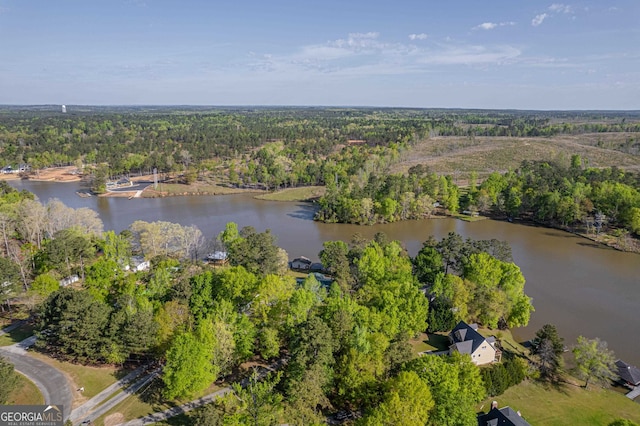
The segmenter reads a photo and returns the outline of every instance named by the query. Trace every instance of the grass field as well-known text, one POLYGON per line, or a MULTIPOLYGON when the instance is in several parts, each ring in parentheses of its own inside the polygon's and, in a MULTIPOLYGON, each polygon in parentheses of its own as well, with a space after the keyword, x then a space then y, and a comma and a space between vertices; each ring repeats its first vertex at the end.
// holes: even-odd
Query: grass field
POLYGON ((10 405, 35 405, 44 403, 44 399, 40 391, 35 384, 19 373, 19 383, 15 390, 10 394, 7 403, 10 405))
MULTIPOLYGON (((207 389, 187 399, 169 402, 163 400, 161 396, 161 389, 162 387, 160 379, 155 379, 148 388, 143 388, 141 392, 131 396, 105 414, 94 421, 95 425, 99 426, 115 424, 165 410, 212 393, 221 388, 213 384, 207 389)), ((179 416, 174 420, 170 420, 167 422, 158 424, 181 424, 179 419, 185 416, 179 416)))
POLYGON ((152 188, 147 189, 142 193, 142 197, 147 198, 152 198, 165 196, 188 195, 220 195, 241 193, 248 192, 262 192, 258 190, 251 190, 221 186, 211 183, 197 182, 191 185, 187 185, 178 183, 160 183, 156 191, 152 188))
POLYGON ((625 418, 640 423, 640 404, 631 401, 622 394, 611 390, 592 385, 589 389, 585 389, 580 386, 582 382, 569 378, 570 383, 564 383, 557 387, 537 382, 526 381, 509 389, 502 395, 484 400, 482 411, 486 412, 492 400, 497 400, 499 407, 509 406, 516 411, 520 411, 525 419, 533 426, 539 425, 552 426, 577 425, 586 426, 590 425, 605 426, 617 418, 625 418))
POLYGON ((128 373, 128 371, 124 371, 112 366, 95 367, 91 366, 86 366, 60 361, 40 353, 33 351, 31 355, 45 362, 66 373, 67 377, 73 381, 74 390, 80 387, 86 388, 82 394, 86 399, 91 398, 128 373))
POLYGON ((255 196, 255 198, 274 201, 307 201, 321 197, 325 192, 325 187, 319 186, 309 186, 305 187, 289 188, 274 192, 255 196))
POLYGON ((558 160, 568 163, 573 154, 579 154, 589 166, 598 167, 616 166, 631 170, 640 170, 640 156, 628 154, 612 149, 617 146, 630 135, 623 133, 599 133, 597 134, 565 135, 549 138, 481 137, 434 137, 418 143, 403 153, 400 161, 392 167, 394 172, 406 172, 411 167, 418 164, 426 164, 434 173, 459 175, 460 179, 467 179, 470 172, 475 170, 482 177, 494 171, 504 171, 517 168, 523 160, 558 160))
POLYGON ((12 345, 21 341, 29 337, 33 334, 33 325, 26 323, 4 335, 0 336, 0 346, 7 346, 12 345))

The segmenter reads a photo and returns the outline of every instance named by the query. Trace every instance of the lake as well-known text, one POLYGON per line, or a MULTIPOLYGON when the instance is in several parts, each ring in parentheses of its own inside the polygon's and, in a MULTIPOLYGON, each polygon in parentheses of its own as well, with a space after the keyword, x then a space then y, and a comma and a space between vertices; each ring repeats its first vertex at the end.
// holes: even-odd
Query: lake
POLYGON ((324 241, 341 239, 348 242, 356 232, 368 238, 381 231, 404 244, 411 255, 415 255, 425 240, 432 234, 438 240, 451 231, 473 239, 496 239, 508 241, 512 247, 514 262, 521 268, 526 280, 525 292, 532 298, 535 309, 528 326, 513 331, 520 340, 530 339, 543 324, 550 323, 556 325, 566 344, 571 346, 578 335, 606 340, 617 356, 640 367, 640 255, 621 252, 598 245, 575 235, 557 230, 498 221, 487 220, 471 223, 453 219, 431 219, 372 226, 318 223, 312 220, 315 209, 312 204, 256 200, 249 194, 214 196, 171 197, 150 199, 102 198, 97 197, 81 198, 74 193, 81 188, 79 183, 11 181, 12 186, 34 192, 43 202, 56 197, 72 208, 87 207, 97 210, 107 230, 122 231, 135 220, 154 221, 160 220, 198 226, 207 238, 212 238, 224 229, 225 223, 233 221, 241 227, 250 225, 261 231, 269 229, 278 237, 278 245, 287 250, 290 259, 301 255, 316 259, 324 241))

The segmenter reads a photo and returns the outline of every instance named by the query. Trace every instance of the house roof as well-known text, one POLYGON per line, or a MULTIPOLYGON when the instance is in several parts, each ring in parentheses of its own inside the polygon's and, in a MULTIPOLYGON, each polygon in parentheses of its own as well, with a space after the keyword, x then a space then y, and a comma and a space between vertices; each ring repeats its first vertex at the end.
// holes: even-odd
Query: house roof
POLYGON ((478 426, 530 426, 530 424, 511 408, 507 406, 501 409, 493 408, 487 413, 478 416, 478 426))
POLYGON ((454 328, 449 335, 458 352, 465 354, 473 354, 479 346, 487 340, 472 327, 476 324, 470 325, 461 320, 454 328))
POLYGON ((615 363, 618 369, 618 373, 620 377, 628 383, 630 383, 636 386, 640 385, 640 369, 621 360, 617 360, 615 363))
POLYGON ((227 256, 227 252, 225 251, 216 251, 212 253, 210 253, 207 255, 207 259, 212 260, 226 260, 227 256))
POLYGON ((296 258, 291 262, 295 262, 297 261, 309 264, 313 263, 311 261, 311 260, 303 256, 301 256, 296 258))

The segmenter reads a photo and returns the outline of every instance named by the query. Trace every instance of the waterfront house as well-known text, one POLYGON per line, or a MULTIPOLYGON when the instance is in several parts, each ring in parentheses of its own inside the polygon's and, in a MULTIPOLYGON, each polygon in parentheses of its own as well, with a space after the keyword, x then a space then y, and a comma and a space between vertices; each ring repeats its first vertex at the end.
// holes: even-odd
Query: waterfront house
POLYGON ((640 369, 621 360, 616 360, 615 364, 618 370, 618 374, 625 383, 630 386, 640 386, 640 369))
POLYGON ((308 270, 310 269, 313 262, 309 259, 303 256, 302 256, 295 258, 291 263, 291 269, 300 270, 308 270))
POLYGON ((516 412, 508 406, 500 409, 497 408, 497 402, 493 401, 491 410, 487 413, 478 415, 478 426, 531 426, 521 415, 520 412, 516 412))
POLYGON ((482 365, 500 361, 501 357, 501 351, 496 347, 495 337, 484 338, 477 330, 477 324, 468 324, 461 320, 454 328, 449 335, 450 342, 449 353, 457 352, 463 354, 470 354, 473 364, 482 365))

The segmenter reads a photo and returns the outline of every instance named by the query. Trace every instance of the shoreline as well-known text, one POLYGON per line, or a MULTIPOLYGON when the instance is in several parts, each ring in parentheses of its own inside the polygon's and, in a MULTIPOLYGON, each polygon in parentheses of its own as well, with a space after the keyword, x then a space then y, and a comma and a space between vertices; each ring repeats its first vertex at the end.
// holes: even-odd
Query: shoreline
MULTIPOLYGON (((297 202, 306 202, 313 203, 313 198, 280 199, 272 194, 283 194, 297 190, 304 191, 308 187, 287 188, 272 192, 255 189, 233 188, 213 184, 196 183, 191 185, 167 183, 163 183, 168 189, 163 191, 154 190, 148 186, 142 189, 138 197, 134 197, 139 190, 108 192, 101 194, 91 193, 95 196, 106 198, 160 198, 184 196, 207 196, 241 194, 256 194, 253 198, 274 201, 297 202)), ((623 252, 640 254, 640 242, 638 238, 630 235, 624 236, 616 236, 612 234, 602 233, 598 236, 563 227, 540 223, 532 220, 522 219, 515 219, 514 223, 551 229, 555 229, 578 236, 600 246, 623 252)), ((78 169, 71 166, 42 169, 38 176, 31 174, 25 178, 24 174, 0 174, 0 180, 10 181, 25 180, 36 182, 75 183, 82 181, 83 175, 71 173, 78 169)), ((503 219, 491 216, 463 217, 459 214, 450 215, 431 215, 430 219, 445 218, 451 218, 471 222, 488 219, 502 221, 503 219)), ((132 177, 132 181, 143 180, 149 176, 132 177)))

